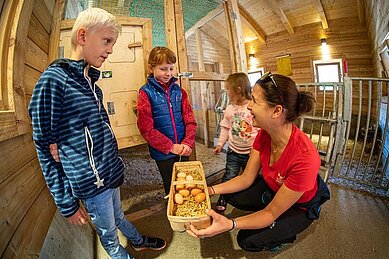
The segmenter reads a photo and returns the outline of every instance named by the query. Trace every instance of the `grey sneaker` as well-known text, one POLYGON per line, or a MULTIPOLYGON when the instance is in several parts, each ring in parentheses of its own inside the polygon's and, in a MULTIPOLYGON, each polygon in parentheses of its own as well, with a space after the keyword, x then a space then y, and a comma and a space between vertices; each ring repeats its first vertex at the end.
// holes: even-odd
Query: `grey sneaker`
POLYGON ((132 248, 136 251, 140 251, 148 249, 155 250, 161 250, 165 248, 166 246, 166 241, 162 239, 158 238, 143 236, 143 242, 140 244, 132 244, 132 248))

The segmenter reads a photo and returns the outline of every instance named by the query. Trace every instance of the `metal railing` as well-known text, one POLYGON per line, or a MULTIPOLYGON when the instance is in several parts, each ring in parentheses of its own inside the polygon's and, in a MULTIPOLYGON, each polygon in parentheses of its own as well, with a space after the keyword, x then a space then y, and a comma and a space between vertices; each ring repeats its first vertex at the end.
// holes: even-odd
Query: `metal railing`
POLYGON ((389 160, 389 138, 388 134, 389 108, 388 104, 383 102, 383 87, 386 87, 386 94, 389 94, 389 79, 381 78, 344 77, 345 92, 345 96, 343 104, 343 118, 340 123, 343 130, 345 129, 343 141, 344 142, 342 152, 337 151, 334 164, 333 175, 356 182, 386 190, 389 188, 388 180, 389 174, 388 166, 389 160))

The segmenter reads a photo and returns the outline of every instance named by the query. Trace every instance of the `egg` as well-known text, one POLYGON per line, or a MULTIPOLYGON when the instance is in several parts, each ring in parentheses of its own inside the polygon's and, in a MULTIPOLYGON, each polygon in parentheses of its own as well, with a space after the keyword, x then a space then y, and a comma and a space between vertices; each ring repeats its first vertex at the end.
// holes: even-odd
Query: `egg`
POLYGON ((189 175, 187 175, 186 178, 187 181, 193 181, 193 176, 189 175))
POLYGON ((196 187, 196 184, 194 184, 188 183, 187 185, 186 183, 186 188, 190 190, 196 187))
POLYGON ((205 193, 201 192, 202 193, 198 193, 195 197, 195 201, 198 203, 199 203, 203 202, 206 198, 206 197, 205 193))
POLYGON ((177 191, 181 190, 185 188, 185 185, 183 184, 178 184, 175 186, 176 190, 177 191))
POLYGON ((178 176, 177 181, 185 181, 187 179, 183 177, 179 177, 178 176))
POLYGON ((190 191, 186 189, 183 189, 179 191, 179 195, 180 194, 184 197, 188 197, 190 195, 190 191))
POLYGON ((175 193, 174 200, 176 204, 181 204, 179 205, 183 204, 183 200, 184 202, 183 197, 181 194, 177 193, 176 195, 175 193))
POLYGON ((202 192, 202 190, 200 189, 194 188, 196 189, 192 189, 191 192, 192 196, 194 196, 194 198, 197 194, 202 192))
POLYGON ((177 177, 181 177, 184 178, 188 175, 185 174, 187 173, 181 172, 177 174, 177 177))

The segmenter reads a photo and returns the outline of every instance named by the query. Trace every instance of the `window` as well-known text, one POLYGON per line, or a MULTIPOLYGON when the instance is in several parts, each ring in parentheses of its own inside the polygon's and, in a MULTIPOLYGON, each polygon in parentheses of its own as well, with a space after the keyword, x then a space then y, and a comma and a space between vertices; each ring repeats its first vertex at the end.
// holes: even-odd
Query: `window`
POLYGON ((248 72, 248 76, 251 86, 253 87, 256 82, 264 73, 264 68, 260 68, 256 71, 250 72, 248 72))
MULTIPOLYGON (((315 82, 342 82, 343 75, 342 60, 340 59, 332 59, 330 60, 317 60, 313 61, 314 67, 315 82)), ((322 86, 321 85, 320 90, 333 90, 333 86, 328 85, 330 86, 322 86)))

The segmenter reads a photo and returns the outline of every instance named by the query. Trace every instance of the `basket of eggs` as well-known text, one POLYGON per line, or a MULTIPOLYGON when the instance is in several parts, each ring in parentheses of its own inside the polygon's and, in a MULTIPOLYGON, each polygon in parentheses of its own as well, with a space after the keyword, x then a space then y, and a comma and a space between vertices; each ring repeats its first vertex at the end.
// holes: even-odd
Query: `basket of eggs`
POLYGON ((175 231, 184 231, 189 228, 191 223, 198 229, 207 228, 211 223, 211 217, 206 214, 206 209, 211 209, 211 204, 208 192, 204 173, 202 165, 200 161, 191 161, 187 162, 176 162, 173 167, 172 177, 172 181, 167 208, 167 214, 171 227, 175 231))

